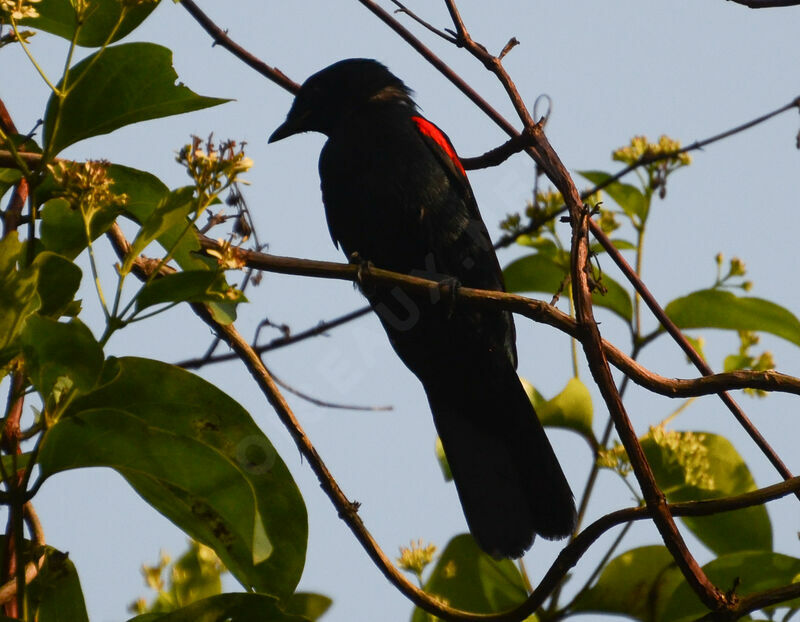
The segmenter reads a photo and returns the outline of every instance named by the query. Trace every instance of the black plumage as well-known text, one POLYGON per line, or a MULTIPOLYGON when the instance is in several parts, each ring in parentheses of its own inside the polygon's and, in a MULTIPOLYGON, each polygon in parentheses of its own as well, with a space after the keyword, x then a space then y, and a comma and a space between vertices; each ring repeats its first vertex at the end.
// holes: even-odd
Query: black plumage
MULTIPOLYGON (((328 137, 319 160, 322 195, 331 236, 349 258, 354 254, 380 268, 441 280, 451 277, 464 286, 500 291, 504 289, 501 269, 463 168, 448 138, 433 124, 421 117, 405 84, 374 59, 348 59, 325 68, 304 82, 284 123, 270 136, 270 142, 304 131, 319 131, 328 137)), ((481 547, 496 557, 517 557, 530 547, 537 533, 548 539, 568 536, 576 525, 573 495, 542 427, 517 376, 514 324, 511 313, 456 304, 447 295, 411 295, 394 286, 365 292, 398 355, 423 384, 471 532, 481 547)))

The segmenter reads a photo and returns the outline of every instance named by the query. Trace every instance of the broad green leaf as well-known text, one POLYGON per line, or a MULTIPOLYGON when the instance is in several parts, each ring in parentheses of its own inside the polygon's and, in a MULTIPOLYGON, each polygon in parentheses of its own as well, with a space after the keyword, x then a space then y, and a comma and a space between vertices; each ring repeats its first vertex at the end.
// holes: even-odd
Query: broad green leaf
POLYGON ((245 301, 240 291, 230 287, 225 280, 223 272, 195 271, 178 272, 156 279, 145 286, 136 299, 136 309, 143 309, 157 304, 188 301, 193 302, 227 302, 232 300, 233 295, 238 302, 245 301))
POLYGON ((446 482, 452 481, 453 477, 449 465, 440 437, 437 435, 435 446, 435 454, 444 478, 446 482))
MULTIPOLYGON (((568 269, 565 264, 547 256, 538 253, 523 257, 513 262, 506 267, 503 272, 506 287, 509 292, 542 292, 553 296, 563 285, 568 274, 568 269)), ((607 275, 602 275, 602 283, 607 289, 606 293, 602 294, 598 291, 592 292, 592 300, 594 305, 606 308, 618 315, 628 322, 632 320, 633 310, 632 303, 629 295, 625 289, 607 275)), ((567 290, 563 295, 569 295, 567 290)))
MULTIPOLYGON (((112 191, 119 194, 125 194, 128 199, 123 209, 140 224, 147 222, 155 211, 169 199, 170 190, 160 179, 147 172, 119 165, 112 165, 107 172, 114 181, 112 191)), ((200 245, 195 234, 184 234, 185 224, 178 223, 158 236, 157 241, 166 250, 173 249, 173 259, 185 270, 196 270, 209 269, 210 262, 199 255, 200 245)))
POLYGON ((327 596, 315 593, 301 592, 296 592, 289 600, 285 608, 286 613, 292 614, 303 617, 305 619, 313 621, 317 620, 323 616, 325 612, 329 609, 333 601, 327 596))
POLYGON ((669 303, 665 310, 668 316, 682 329, 697 328, 710 328, 758 331, 767 332, 790 341, 796 345, 800 345, 800 320, 788 310, 770 301, 753 297, 737 297, 731 292, 718 289, 708 289, 694 292, 684 297, 676 299, 669 303))
MULTIPOLYGON (((62 198, 55 198, 47 201, 41 211, 41 242, 47 250, 64 256, 68 259, 75 259, 88 245, 84 217, 80 210, 72 207, 68 201, 62 198)), ((95 211, 90 217, 90 235, 92 242, 109 229, 120 212, 118 207, 111 205, 107 205, 95 211)))
MULTIPOLYGON (((724 592, 734 589, 737 596, 742 597, 757 592, 795 583, 800 572, 800 559, 766 551, 743 551, 722 556, 703 566, 703 570, 713 584, 724 592)), ((697 619, 709 612, 686 582, 682 582, 674 591, 667 604, 662 619, 668 622, 686 622, 697 619)), ((796 606, 796 601, 790 601, 796 606)))
POLYGON ((261 431, 238 403, 209 383, 177 367, 147 359, 125 358, 108 361, 103 375, 107 382, 91 393, 75 400, 62 418, 45 434, 40 453, 40 464, 44 478, 63 470, 91 466, 110 466, 122 474, 143 498, 194 538, 214 548, 225 565, 244 586, 285 599, 293 592, 303 568, 307 536, 307 520, 304 502, 284 463, 261 431))
POLYGON ((62 622, 66 620, 73 622, 89 622, 79 578, 75 567, 67 555, 48 546, 46 550, 46 559, 45 564, 28 587, 29 619, 39 622, 62 622))
POLYGON ((594 435, 592 427, 593 407, 590 393, 585 385, 577 378, 571 378, 563 390, 553 398, 542 403, 533 404, 542 425, 567 429, 575 432, 589 439, 593 439, 594 435))
POLYGON ((81 282, 82 273, 79 267, 64 257, 47 251, 38 254, 33 264, 38 269, 38 282, 37 287, 41 303, 39 314, 59 318, 72 302, 81 282))
MULTIPOLYGON (((671 502, 711 499, 742 494, 754 490, 756 486, 747 466, 733 446, 724 437, 704 432, 681 432, 668 431, 659 444, 650 435, 643 440, 642 446, 659 485, 671 502)), ((770 520, 765 507, 760 505, 704 517, 682 517, 682 521, 702 542, 718 555, 745 550, 772 550, 772 533, 770 520)))
MULTIPOLYGON (((92 47, 99 47, 108 42, 114 42, 124 37, 140 24, 153 10, 159 2, 144 2, 140 4, 128 6, 119 0, 94 0, 88 4, 88 11, 81 26, 76 42, 79 46, 92 47)), ((23 25, 42 30, 72 41, 77 25, 77 20, 72 0, 42 0, 34 6, 39 13, 39 17, 20 20, 23 25)))
MULTIPOLYGON (((496 560, 479 549, 472 536, 468 534, 460 534, 451 539, 438 561, 424 587, 427 593, 443 599, 451 606, 477 613, 488 613, 504 611, 519 605, 527 596, 523 581, 517 566, 510 559, 496 560)), ((429 618, 427 613, 417 607, 411 618, 412 622, 428 622, 429 618)))
MULTIPOLYGON (((644 223, 647 219, 649 208, 649 203, 647 199, 637 187, 617 181, 616 180, 603 188, 603 191, 607 193, 623 210, 629 217, 638 219, 639 224, 644 223)), ((612 177, 610 174, 600 171, 578 171, 579 174, 596 185, 602 184, 612 177)))
POLYGON ((587 591, 578 597, 570 608, 576 612, 594 612, 625 615, 643 622, 660 622, 663 609, 676 587, 684 579, 667 548, 658 544, 632 549, 611 560, 603 569, 596 583, 587 591))
POLYGON ((114 181, 110 190, 116 194, 127 196, 127 201, 124 208, 126 212, 130 213, 141 223, 145 222, 160 203, 168 197, 170 189, 156 176, 144 171, 116 164, 112 164, 107 171, 107 176, 114 181))
POLYGON ((52 94, 46 110, 44 124, 45 144, 50 146, 52 154, 56 154, 67 146, 84 139, 103 134, 133 123, 197 110, 224 103, 229 100, 199 96, 183 85, 176 82, 178 77, 172 66, 172 52, 167 48, 151 43, 128 43, 114 46, 98 52, 77 64, 69 74, 70 84, 75 84, 59 106, 59 98, 52 94))
POLYGON ((0 198, 2 198, 8 190, 19 182, 22 177, 22 172, 16 169, 0 168, 0 198))
MULTIPOLYGON (((136 257, 154 240, 168 231, 174 229, 179 229, 178 236, 191 237, 195 235, 187 218, 188 214, 192 211, 195 205, 193 198, 193 187, 184 187, 169 193, 143 223, 139 232, 131 245, 131 249, 121 269, 122 274, 129 272, 136 257)), ((176 237, 176 241, 180 238, 176 237)))
POLYGON ((37 315, 32 315, 27 320, 21 336, 21 340, 26 360, 26 369, 35 387, 43 397, 49 396, 64 377, 69 379, 68 388, 72 388, 81 393, 88 392, 96 385, 103 367, 103 350, 87 327, 77 319, 64 323, 37 315))
POLYGON ((539 253, 519 258, 504 268, 503 274, 507 291, 512 292, 540 292, 552 295, 561 288, 568 273, 568 267, 556 261, 552 257, 539 253))
POLYGON ((223 303, 211 302, 208 306, 214 320, 224 325, 228 325, 232 323, 236 320, 237 314, 236 315, 237 304, 233 303, 223 303))
POLYGON ((12 343, 22 330, 25 319, 37 310, 40 306, 40 299, 37 293, 37 277, 36 270, 32 268, 19 269, 19 264, 24 264, 24 246, 18 239, 16 232, 11 232, 0 241, 0 303, 0 350, 6 349, 12 343))
POLYGON ((172 612, 161 614, 148 613, 132 618, 127 622, 220 622, 224 621, 235 622, 308 622, 308 619, 282 611, 276 598, 264 594, 242 593, 227 593, 204 599, 172 612))

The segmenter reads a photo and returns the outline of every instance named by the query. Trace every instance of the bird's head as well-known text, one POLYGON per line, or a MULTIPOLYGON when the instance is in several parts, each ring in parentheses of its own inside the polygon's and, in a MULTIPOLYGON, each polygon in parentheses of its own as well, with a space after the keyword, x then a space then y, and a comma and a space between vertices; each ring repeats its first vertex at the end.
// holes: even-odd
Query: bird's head
POLYGON ((400 103, 414 107, 410 89, 381 63, 371 59, 345 59, 327 67, 308 78, 300 88, 284 123, 275 130, 269 139, 270 143, 298 133, 316 131, 328 135, 344 119, 369 103, 390 102, 400 103))

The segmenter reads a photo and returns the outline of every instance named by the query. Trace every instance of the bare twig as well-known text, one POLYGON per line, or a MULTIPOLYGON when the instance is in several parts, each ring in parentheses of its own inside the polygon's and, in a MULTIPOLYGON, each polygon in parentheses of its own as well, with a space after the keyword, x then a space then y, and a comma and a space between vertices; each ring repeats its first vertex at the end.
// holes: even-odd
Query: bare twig
POLYGON ((403 4, 397 0, 391 0, 393 4, 399 7, 394 13, 403 13, 405 14, 431 32, 449 42, 455 44, 457 43, 457 39, 451 35, 443 31, 436 28, 421 18, 403 4))
POLYGON ((265 63, 237 44, 198 7, 193 0, 181 0, 182 5, 213 39, 215 45, 219 45, 233 53, 246 64, 270 80, 292 93, 296 93, 300 86, 289 78, 280 70, 265 63))
MULTIPOLYGON (((293 344, 312 337, 324 334, 328 331, 365 315, 372 311, 368 305, 331 320, 321 322, 312 328, 287 336, 277 338, 261 346, 252 345, 255 352, 260 355, 266 352, 293 344)), ((175 365, 186 369, 197 369, 210 364, 239 359, 234 352, 221 355, 189 359, 175 363, 175 365)))
MULTIPOLYGON (((682 148, 667 152, 647 155, 628 165, 604 181, 581 193, 581 198, 585 199, 622 178, 636 169, 649 164, 674 158, 681 154, 702 149, 707 146, 756 126, 793 108, 800 108, 800 96, 772 111, 725 131, 702 140, 696 141, 682 148)), ((480 168, 499 165, 505 160, 498 159, 502 156, 509 157, 518 151, 512 151, 508 145, 519 145, 513 139, 480 157, 462 159, 465 169, 480 168), (496 153, 497 157, 492 158, 486 156, 496 153)), ((542 221, 533 221, 514 233, 501 236, 494 244, 495 249, 508 246, 514 243, 519 236, 537 231, 543 223, 542 221)), ((566 212, 566 207, 547 215, 548 221, 566 212)))
POLYGON ((335 409, 339 409, 361 411, 370 411, 375 412, 390 411, 394 408, 391 406, 363 406, 359 405, 343 404, 321 400, 298 390, 276 376, 274 372, 270 372, 275 383, 283 388, 287 391, 308 402, 321 407, 335 409))

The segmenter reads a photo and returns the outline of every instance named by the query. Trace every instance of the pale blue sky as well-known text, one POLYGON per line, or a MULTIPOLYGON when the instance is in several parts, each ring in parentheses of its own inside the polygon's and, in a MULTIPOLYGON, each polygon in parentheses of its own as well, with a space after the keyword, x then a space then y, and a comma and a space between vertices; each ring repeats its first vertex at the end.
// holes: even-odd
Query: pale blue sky
MULTIPOLYGON (((686 143, 714 134, 780 106, 800 94, 799 8, 752 11, 723 0, 569 2, 464 0, 459 6, 474 38, 498 52, 512 35, 521 41, 504 62, 528 102, 547 92, 555 103, 547 134, 569 169, 616 169, 608 154, 635 134, 668 134, 686 143)), ((415 379, 395 357, 376 321, 369 316, 318 339, 270 355, 266 361, 279 377, 321 400, 395 406, 389 414, 325 410, 288 395, 306 430, 348 496, 362 503, 360 514, 389 555, 419 536, 442 546, 465 526, 453 486, 442 481, 433 453, 434 432, 425 396, 415 379)), ((268 146, 265 138, 284 118, 292 97, 217 47, 181 7, 165 1, 129 39, 151 41, 173 48, 179 79, 200 94, 236 99, 230 104, 193 114, 140 124, 69 147, 65 158, 102 158, 151 171, 173 187, 187 183, 173 156, 192 133, 246 140, 254 164, 246 194, 261 237, 275 254, 341 261, 329 238, 320 201, 316 165, 323 137, 311 134, 268 146)), ((644 278, 661 303, 714 282, 714 254, 739 255, 747 264, 756 295, 781 303, 800 316, 799 278, 795 267, 799 154, 793 141, 800 124, 795 111, 694 155, 694 165, 671 178, 667 199, 655 204, 646 245, 644 278)), ((422 111, 448 133, 460 155, 474 157, 506 138, 490 121, 407 45, 356 2, 251 2, 199 3, 238 42, 297 81, 340 58, 360 56, 379 58, 416 91, 422 111)), ((125 605, 144 592, 139 565, 156 562, 160 547, 176 555, 184 549, 185 537, 108 470, 60 474, 44 485, 35 501, 50 544, 69 553, 78 568, 92 621, 125 620, 125 605)), ((278 449, 297 480, 309 509, 310 537, 306 569, 300 588, 329 594, 335 601, 326 621, 407 620, 412 605, 383 579, 342 523, 276 417, 240 365, 226 363, 201 373, 246 406, 278 449)), ((249 336, 262 316, 300 330, 364 304, 349 283, 266 274, 260 286, 247 291, 252 303, 241 310, 240 332, 249 336)), ((112 339, 107 353, 140 355, 172 361, 203 353, 211 335, 187 308, 178 308, 154 324, 133 328, 112 339)), ((558 392, 570 376, 569 341, 551 329, 518 318, 520 371, 548 397, 558 392)), ((508 212, 522 210, 532 184, 532 161, 520 154, 499 168, 469 173, 490 233, 508 212)), ((21 54, 9 46, 2 50, 0 93, 20 130, 27 131, 43 113, 47 92, 21 54)), ((798 473, 796 401, 780 395, 762 401, 736 396, 792 470, 798 473)), ((675 426, 724 433, 745 456, 759 486, 777 482, 777 476, 714 397, 694 404, 675 426)), ((405 23, 511 120, 515 118, 501 88, 479 63, 405 19, 405 23)), ((576 493, 582 490, 590 460, 582 441, 566 432, 550 435, 576 493)), ((777 551, 800 556, 796 506, 788 499, 770 505, 777 551)), ((635 426, 643 432, 677 405, 634 388, 626 400, 635 426)), ((693 376, 681 353, 663 338, 643 353, 643 362, 665 376, 693 376)), ((590 506, 589 519, 631 503, 627 489, 605 473, 598 489, 604 500, 590 506)), ((54 73, 62 64, 67 42, 41 33, 31 48, 54 73)), ((763 345, 774 351, 780 370, 800 376, 798 348, 765 336, 763 345)), ((533 577, 542 576, 560 545, 538 541, 525 560, 533 577)), ((710 360, 716 368, 737 343, 731 335, 705 331, 710 360)), ((627 332, 614 317, 599 312, 603 334, 628 350, 627 332)), ((449 26, 443 3, 407 2, 437 26, 449 26)), ((625 548, 659 541, 653 527, 641 523, 632 530, 625 548)), ((88 320, 99 318, 96 300, 87 283, 83 293, 88 320)), ((613 533, 592 548, 584 564, 600 558, 613 533)), ((523 251, 510 248, 499 255, 504 266, 523 251)), ((701 545, 689 539, 701 563, 711 558, 701 545)), ((603 410, 595 393, 596 418, 604 423, 603 410)), ((619 278, 606 258, 603 268, 619 278)))

